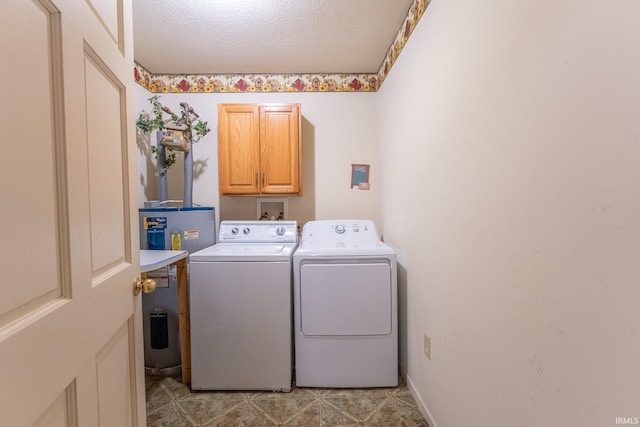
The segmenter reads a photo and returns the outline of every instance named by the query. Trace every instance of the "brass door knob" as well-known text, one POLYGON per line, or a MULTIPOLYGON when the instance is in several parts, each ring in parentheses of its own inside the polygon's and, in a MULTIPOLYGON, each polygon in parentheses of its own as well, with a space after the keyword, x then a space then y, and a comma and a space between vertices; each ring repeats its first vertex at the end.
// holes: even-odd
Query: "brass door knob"
POLYGON ((156 290, 156 283, 154 279, 149 279, 144 280, 138 279, 134 282, 134 295, 138 296, 140 292, 146 293, 150 293, 156 290))

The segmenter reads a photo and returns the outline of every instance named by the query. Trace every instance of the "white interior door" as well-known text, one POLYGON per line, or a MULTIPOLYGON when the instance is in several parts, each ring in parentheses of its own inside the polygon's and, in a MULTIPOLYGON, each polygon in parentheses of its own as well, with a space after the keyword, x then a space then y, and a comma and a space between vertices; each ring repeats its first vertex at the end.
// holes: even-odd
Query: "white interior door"
POLYGON ((0 424, 10 426, 141 426, 145 424, 143 354, 139 297, 133 297, 132 283, 139 274, 139 260, 135 184, 135 135, 132 90, 133 54, 131 0, 3 0, 0 16, 0 76, 3 87, 0 108, 2 147, 0 199, 2 235, 0 295, 0 424))

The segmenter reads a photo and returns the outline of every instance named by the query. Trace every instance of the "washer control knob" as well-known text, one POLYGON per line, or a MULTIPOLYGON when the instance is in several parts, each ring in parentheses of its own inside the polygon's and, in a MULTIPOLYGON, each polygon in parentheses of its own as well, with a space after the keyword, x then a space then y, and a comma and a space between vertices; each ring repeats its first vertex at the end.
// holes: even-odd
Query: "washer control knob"
POLYGON ((231 234, 233 235, 237 235, 239 231, 240 230, 236 227, 233 227, 231 230, 231 234))
POLYGON ((285 234, 285 228, 281 226, 280 226, 276 228, 276 234, 279 236, 281 236, 285 234))
POLYGON ((335 227, 335 232, 339 234, 343 234, 345 231, 345 227, 343 225, 339 225, 335 227))
POLYGON ((356 224, 355 223, 352 227, 352 230, 355 232, 359 232, 359 230, 360 230, 358 225, 356 224))
POLYGON ((243 234, 246 235, 248 235, 250 232, 250 228, 246 227, 243 230, 243 234))

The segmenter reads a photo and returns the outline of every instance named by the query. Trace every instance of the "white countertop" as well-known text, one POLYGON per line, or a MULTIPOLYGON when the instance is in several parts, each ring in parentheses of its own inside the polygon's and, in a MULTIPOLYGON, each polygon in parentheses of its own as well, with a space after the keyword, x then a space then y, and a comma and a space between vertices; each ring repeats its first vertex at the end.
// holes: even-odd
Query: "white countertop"
POLYGON ((140 250, 140 262, 141 272, 148 272, 174 263, 188 256, 188 252, 183 250, 178 251, 166 250, 140 250))

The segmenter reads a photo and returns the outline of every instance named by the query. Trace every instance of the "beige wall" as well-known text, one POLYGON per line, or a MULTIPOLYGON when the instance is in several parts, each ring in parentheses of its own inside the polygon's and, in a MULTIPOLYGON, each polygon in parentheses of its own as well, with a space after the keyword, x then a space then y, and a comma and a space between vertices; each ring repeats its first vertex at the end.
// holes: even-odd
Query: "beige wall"
POLYGON ((515 2, 511 0, 445 1, 433 0, 378 94, 383 223, 386 240, 399 249, 401 257, 402 365, 435 427, 549 426, 615 426, 616 417, 640 417, 640 318, 640 73, 640 2, 635 0, 595 1, 515 2), (431 336, 432 360, 423 355, 423 332, 431 336))
MULTIPOLYGON (((200 205, 217 207, 218 219, 256 219, 256 197, 219 197, 218 185, 217 142, 217 103, 261 103, 276 102, 301 104, 302 119, 303 169, 303 196, 289 198, 289 219, 298 220, 300 224, 316 219, 343 218, 363 218, 372 220, 381 228, 379 167, 377 154, 375 93, 236 94, 161 94, 161 101, 177 111, 180 102, 187 101, 207 121, 212 132, 195 145, 193 153, 195 162, 193 202, 200 205), (350 189, 351 163, 371 164, 371 190, 350 189)), ((139 206, 145 201, 157 198, 157 184, 150 167, 151 163, 147 154, 148 142, 145 138, 139 138, 139 206)), ((169 199, 182 199, 182 181, 180 163, 169 178, 169 199)), ((137 111, 144 109, 149 111, 147 99, 151 96, 144 88, 136 87, 137 111)))
MULTIPOLYGON (((190 102, 215 131, 217 102, 301 102, 304 119, 304 196, 293 200, 289 211, 300 220, 345 217, 374 218, 386 241, 398 248, 400 265, 401 361, 409 381, 434 427, 555 426, 613 426, 617 417, 639 417, 640 303, 640 178, 640 56, 638 52, 640 4, 636 0, 596 1, 516 2, 509 0, 433 0, 378 94, 258 94, 164 95, 163 100, 190 102), (372 163, 371 192, 348 189, 350 163, 372 163), (423 356, 423 332, 432 338, 432 361, 423 356)), ((234 198, 221 209, 217 189, 216 131, 196 146, 197 156, 205 166, 194 185, 194 203, 216 206, 226 218, 255 212, 255 198, 234 198)), ((140 204, 153 193, 144 171, 140 175, 140 204)), ((139 87, 140 110, 150 94, 139 87)), ((141 172, 148 165, 140 154, 141 172)))

